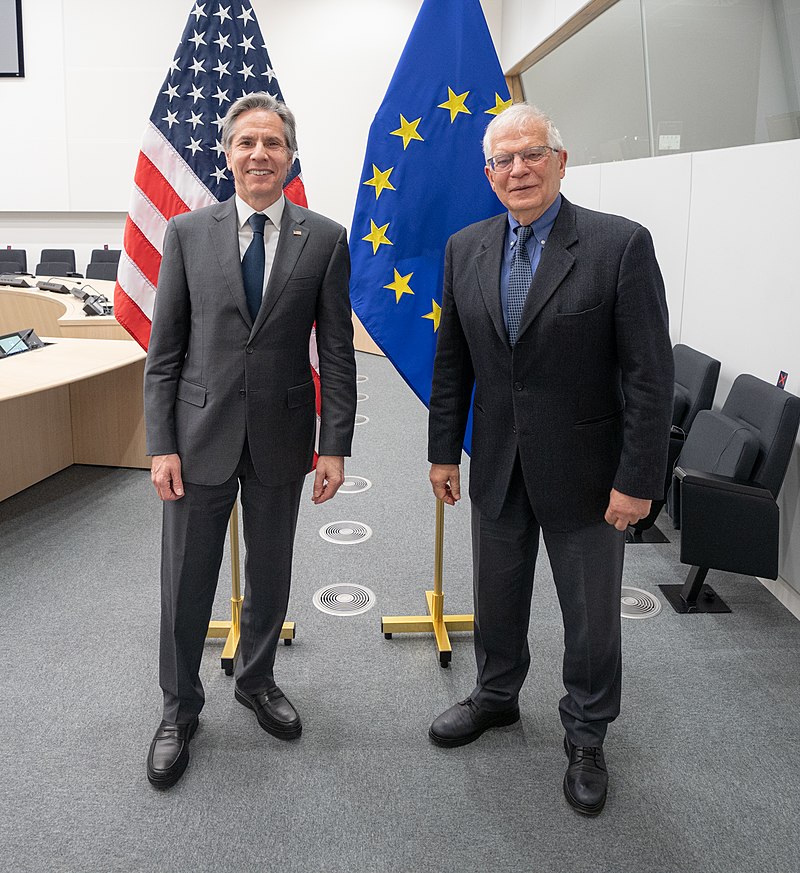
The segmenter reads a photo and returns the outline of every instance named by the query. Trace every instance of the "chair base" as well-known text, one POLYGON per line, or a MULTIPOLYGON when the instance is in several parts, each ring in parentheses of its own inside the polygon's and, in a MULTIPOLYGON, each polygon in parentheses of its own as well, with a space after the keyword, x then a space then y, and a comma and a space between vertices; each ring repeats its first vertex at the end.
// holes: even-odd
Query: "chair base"
POLYGON ((722 598, 718 596, 711 586, 703 583, 695 600, 685 600, 682 593, 685 586, 679 585, 666 585, 660 584, 659 587, 667 600, 676 612, 680 614, 701 613, 731 613, 731 609, 727 605, 722 598))
POLYGON ((634 526, 629 526, 626 531, 625 538, 626 544, 654 544, 669 543, 670 541, 656 525, 643 530, 638 529, 634 526))

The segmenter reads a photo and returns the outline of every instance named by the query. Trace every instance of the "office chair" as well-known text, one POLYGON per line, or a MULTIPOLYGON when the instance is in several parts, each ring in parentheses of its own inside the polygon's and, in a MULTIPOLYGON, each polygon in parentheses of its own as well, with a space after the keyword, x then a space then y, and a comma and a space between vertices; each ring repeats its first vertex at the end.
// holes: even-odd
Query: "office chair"
POLYGON ((666 494, 671 486, 674 466, 697 414, 702 410, 711 409, 717 386, 720 367, 720 362, 686 345, 678 344, 673 348, 675 375, 673 414, 663 499, 652 502, 650 514, 628 529, 626 539, 628 543, 661 542, 669 541, 655 525, 657 519, 666 501, 666 494))
POLYGON ((778 576, 779 509, 776 501, 794 448, 800 422, 800 398, 748 374, 738 376, 720 412, 699 411, 676 464, 667 506, 675 528, 681 530, 680 562, 692 566, 683 585, 658 585, 676 612, 731 612, 722 599, 704 582, 709 568, 772 579, 778 576))
POLYGON ((69 266, 69 272, 74 272, 76 269, 76 263, 74 250, 68 249, 43 249, 40 256, 40 262, 44 263, 53 262, 67 263, 69 266))
POLYGON ((0 250, 0 273, 5 272, 27 272, 27 252, 23 249, 8 249, 4 248, 0 250))

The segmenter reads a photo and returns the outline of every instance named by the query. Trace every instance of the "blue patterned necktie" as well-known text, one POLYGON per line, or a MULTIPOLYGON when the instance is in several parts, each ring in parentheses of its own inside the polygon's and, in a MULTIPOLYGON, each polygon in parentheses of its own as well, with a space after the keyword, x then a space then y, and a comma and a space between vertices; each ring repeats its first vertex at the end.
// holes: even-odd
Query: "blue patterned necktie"
POLYGON ((247 303, 252 319, 254 322, 262 302, 265 269, 265 259, 264 230, 267 216, 259 213, 254 213, 248 221, 253 231, 253 238, 242 259, 242 274, 247 303))
POLYGON ((507 323, 509 340, 512 347, 516 344, 521 317, 526 298, 532 281, 532 270, 527 247, 527 243, 532 233, 532 227, 519 225, 516 229, 517 239, 512 258, 510 269, 507 304, 508 308, 507 323))

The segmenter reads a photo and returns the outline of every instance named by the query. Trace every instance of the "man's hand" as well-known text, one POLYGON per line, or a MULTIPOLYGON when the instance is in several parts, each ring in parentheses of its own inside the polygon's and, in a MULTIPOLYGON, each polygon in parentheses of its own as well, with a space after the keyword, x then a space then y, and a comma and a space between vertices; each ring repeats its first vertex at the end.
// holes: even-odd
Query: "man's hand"
POLYGON ((332 498, 344 481, 344 457, 338 456, 325 456, 321 455, 318 457, 312 494, 312 502, 318 505, 332 498))
POLYGON ((151 480, 161 500, 170 501, 180 499, 185 495, 181 475, 181 462, 179 454, 153 455, 151 466, 151 480))
POLYGON ((432 464, 429 476, 433 491, 436 497, 449 505, 454 505, 460 498, 460 472, 459 465, 432 464))
POLYGON ((628 527, 648 515, 651 507, 651 500, 632 497, 611 489, 609 504, 605 513, 605 521, 609 524, 614 526, 617 530, 624 531, 628 527))

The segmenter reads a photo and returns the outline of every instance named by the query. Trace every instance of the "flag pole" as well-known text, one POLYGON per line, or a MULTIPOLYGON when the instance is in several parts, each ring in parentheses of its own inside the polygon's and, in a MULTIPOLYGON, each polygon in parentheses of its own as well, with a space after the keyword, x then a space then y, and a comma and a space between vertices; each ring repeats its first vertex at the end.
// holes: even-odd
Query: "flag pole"
POLYGON ((394 633, 433 633, 437 647, 440 666, 447 667, 451 661, 452 653, 448 631, 472 631, 474 627, 474 619, 472 614, 444 615, 443 569, 444 516, 444 502, 436 499, 434 558, 434 588, 425 592, 428 611, 428 615, 400 616, 382 616, 381 629, 386 639, 391 639, 394 633))
MULTIPOLYGON (((240 621, 243 598, 241 594, 238 524, 238 504, 234 503, 230 518, 229 528, 230 542, 232 587, 230 620, 213 620, 209 622, 207 638, 222 638, 226 640, 221 656, 221 667, 228 676, 233 674, 240 643, 240 621)), ((285 645, 290 645, 295 636, 295 622, 284 621, 280 636, 285 645)))

